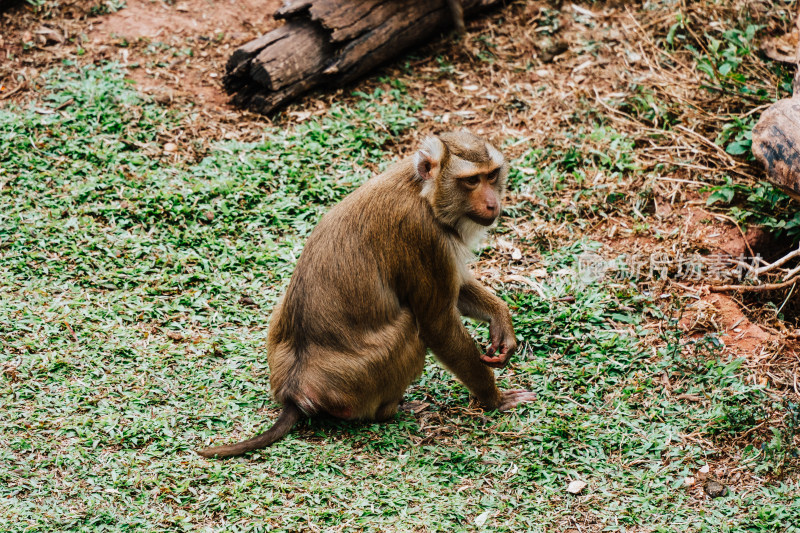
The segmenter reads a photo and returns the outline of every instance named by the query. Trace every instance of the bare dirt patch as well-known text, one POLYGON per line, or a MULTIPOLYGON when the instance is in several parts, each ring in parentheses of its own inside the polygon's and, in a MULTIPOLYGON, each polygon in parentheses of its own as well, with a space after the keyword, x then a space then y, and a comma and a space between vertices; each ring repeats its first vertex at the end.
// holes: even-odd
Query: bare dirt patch
POLYGON ((234 39, 242 39, 251 35, 268 31, 276 25, 272 13, 280 3, 279 1, 269 2, 254 0, 188 0, 169 5, 165 3, 145 0, 128 0, 124 9, 100 18, 99 23, 95 28, 100 39, 110 36, 123 37, 130 39, 146 38, 150 40, 161 40, 169 36, 209 36, 227 32, 234 39))
POLYGON ((229 98, 222 88, 221 82, 226 60, 235 48, 278 25, 271 15, 280 4, 280 0, 189 0, 171 5, 155 0, 129 0, 118 12, 96 15, 99 3, 83 0, 67 1, 58 11, 35 12, 30 6, 20 5, 0 15, 4 29, 0 39, 0 78, 5 89, 0 94, 0 100, 20 96, 25 89, 35 89, 38 75, 45 69, 64 60, 81 61, 116 61, 128 68, 130 78, 146 93, 151 94, 166 102, 176 101, 177 105, 194 104, 215 112, 232 110, 227 104, 229 98))
POLYGON ((729 296, 722 294, 707 294, 697 301, 687 306, 687 312, 681 321, 681 325, 689 334, 701 334, 708 331, 713 331, 719 333, 721 339, 727 347, 739 354, 751 355, 756 359, 766 351, 773 349, 780 340, 777 336, 771 334, 752 322, 743 314, 739 304, 729 296))
POLYGON ((98 19, 88 35, 98 49, 117 56, 123 63, 131 67, 130 76, 145 91, 173 98, 177 96, 196 97, 202 104, 219 107, 227 104, 229 97, 222 88, 221 80, 227 58, 238 45, 278 26, 271 13, 280 5, 280 0, 267 2, 255 0, 189 0, 172 5, 144 0, 129 0, 124 9, 98 19), (158 54, 159 48, 167 53, 158 54))

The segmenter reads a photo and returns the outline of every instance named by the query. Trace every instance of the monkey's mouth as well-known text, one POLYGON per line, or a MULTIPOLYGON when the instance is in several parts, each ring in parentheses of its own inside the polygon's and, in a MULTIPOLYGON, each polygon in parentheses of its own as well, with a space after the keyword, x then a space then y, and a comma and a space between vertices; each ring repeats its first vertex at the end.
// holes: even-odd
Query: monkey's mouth
POLYGON ((474 222, 483 226, 490 226, 496 219, 496 217, 483 217, 474 213, 467 213, 467 217, 474 222))

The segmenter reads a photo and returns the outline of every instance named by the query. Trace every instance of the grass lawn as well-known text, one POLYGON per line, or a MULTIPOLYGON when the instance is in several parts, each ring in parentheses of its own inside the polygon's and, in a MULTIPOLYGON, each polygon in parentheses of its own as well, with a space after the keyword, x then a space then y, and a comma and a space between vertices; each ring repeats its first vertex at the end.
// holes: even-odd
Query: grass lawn
MULTIPOLYGON (((608 529, 727 531, 780 530, 800 521, 796 479, 696 504, 692 488, 684 485, 716 452, 705 445, 730 429, 730 409, 762 404, 765 394, 739 376, 740 361, 721 357, 713 338, 686 342, 676 328, 656 332, 648 326, 665 311, 628 281, 586 282, 576 268, 576 258, 591 242, 540 253, 547 274, 539 292, 505 292, 524 346, 513 367, 498 374, 505 387, 531 387, 540 399, 505 415, 470 409, 467 391, 432 361, 406 398, 418 407, 385 424, 348 424, 322 420, 308 422, 272 448, 239 460, 209 461, 192 454, 192 449, 253 434, 277 414, 277 405, 270 399, 264 350, 268 311, 286 284, 306 236, 324 210, 369 176, 366 164, 384 164, 394 158, 386 146, 392 134, 414 126, 415 103, 398 83, 359 97, 357 106, 332 108, 325 117, 286 130, 266 128, 262 143, 221 142, 193 161, 158 140, 162 133, 178 126, 177 115, 139 97, 125 82, 119 67, 65 68, 49 72, 47 89, 35 103, 0 111, 0 329, 2 377, 0 381, 0 529, 7 531, 102 530, 359 529, 544 531, 583 525, 608 529), (589 483, 577 498, 564 490, 572 479, 589 483), (669 395, 659 383, 663 374, 677 383, 669 395), (650 349, 641 340, 661 335, 660 348, 650 349), (702 396, 702 402, 677 399, 681 394, 702 396)), ((755 476, 783 464, 780 442, 770 459, 759 450, 741 449, 741 467, 755 476)))
MULTIPOLYGON (((503 388, 531 388, 539 398, 508 413, 485 412, 470 402, 467 391, 430 357, 422 378, 408 390, 405 408, 387 424, 345 423, 321 418, 303 422, 271 448, 233 460, 205 460, 192 450, 252 436, 275 420, 280 408, 270 397, 265 351, 269 312, 287 284, 307 237, 324 211, 409 149, 404 144, 428 118, 421 76, 432 101, 461 63, 452 58, 436 57, 436 77, 407 65, 303 120, 264 122, 251 142, 203 135, 203 107, 177 106, 142 94, 127 78, 130 68, 111 61, 65 61, 39 74, 39 90, 0 104, 0 531, 613 531, 800 532, 800 405, 788 384, 778 392, 772 374, 759 374, 748 354, 731 349, 731 335, 709 323, 697 327, 696 296, 636 275, 587 276, 582 261, 589 254, 609 255, 601 234, 622 220, 632 235, 667 250, 685 221, 672 233, 658 229, 653 181, 664 177, 695 183, 684 167, 711 165, 707 156, 723 150, 733 162, 728 174, 709 176, 689 200, 743 223, 760 223, 795 243, 800 222, 785 196, 763 184, 742 184, 754 116, 731 111, 713 150, 665 157, 660 147, 685 142, 677 125, 694 124, 688 110, 639 79, 626 98, 598 100, 588 93, 570 113, 543 119, 567 137, 536 145, 525 136, 501 135, 512 166, 504 219, 480 256, 476 272, 509 303, 521 344, 512 366, 496 373, 503 388), (710 499, 703 486, 717 478, 728 488, 724 496, 710 499), (626 128, 612 117, 649 121, 626 128), (566 490, 572 480, 587 484, 577 495, 566 490), (777 216, 763 207, 781 205, 777 216)), ((663 2, 644 2, 664 31, 665 62, 704 77, 703 93, 763 106, 786 94, 792 73, 780 66, 767 70, 748 42, 761 27, 743 20, 709 29, 707 49, 695 46, 688 19, 663 2)), ((504 56, 488 45, 476 68, 490 68, 504 56)), ((486 344, 487 328, 468 323, 479 343, 486 344)), ((599 37, 581 41, 587 54, 601 49, 599 37)), ((528 13, 519 1, 507 17, 528 13)), ((590 28, 586 13, 567 11, 590 28)))

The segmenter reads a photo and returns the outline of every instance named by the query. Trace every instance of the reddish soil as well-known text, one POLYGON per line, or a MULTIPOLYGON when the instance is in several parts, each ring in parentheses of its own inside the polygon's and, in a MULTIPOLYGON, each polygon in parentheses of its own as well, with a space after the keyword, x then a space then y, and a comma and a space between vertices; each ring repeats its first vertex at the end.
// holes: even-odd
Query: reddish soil
POLYGON ((757 360, 766 351, 774 349, 780 341, 779 337, 771 334, 749 320, 743 313, 738 303, 729 296, 722 294, 707 294, 695 302, 687 306, 687 311, 680 323, 681 327, 691 334, 701 335, 705 332, 711 330, 717 332, 727 347, 739 355, 745 355, 757 360))
POLYGON ((128 0, 124 9, 98 20, 89 33, 92 43, 102 49, 112 42, 118 46, 125 42, 134 43, 134 54, 127 47, 116 50, 116 56, 124 64, 140 63, 140 67, 131 69, 130 77, 139 84, 143 91, 165 95, 171 98, 178 96, 197 97, 201 103, 213 106, 224 106, 229 98, 220 85, 227 56, 239 45, 278 26, 271 14, 280 6, 280 0, 263 1, 257 0, 186 0, 173 5, 145 0, 128 0), (137 53, 143 46, 146 51, 152 43, 162 43, 179 50, 178 55, 168 62, 168 69, 148 67, 147 57, 137 53), (189 49, 193 55, 179 55, 189 49))
POLYGON ((0 91, 0 100, 11 96, 10 91, 28 88, 35 83, 39 67, 63 59, 76 59, 87 56, 95 61, 106 60, 118 61, 129 68, 129 75, 143 91, 165 101, 191 102, 217 111, 233 109, 227 106, 228 98, 221 85, 225 62, 235 48, 279 25, 271 16, 282 0, 186 0, 170 5, 152 0, 127 0, 124 8, 106 15, 92 16, 93 3, 83 0, 67 0, 62 17, 50 19, 44 14, 36 14, 23 4, 0 15, 0 25, 9 30, 0 35, 0 56, 5 60, 0 66, 0 81, 5 87, 5 95, 0 91))
POLYGON ((269 2, 258 0, 187 0, 178 2, 173 5, 145 0, 127 0, 125 8, 102 19, 96 28, 101 39, 109 35, 128 38, 130 40, 144 38, 163 41, 167 36, 215 36, 226 32, 233 39, 241 39, 268 31, 276 25, 271 13, 281 4, 280 0, 269 2))

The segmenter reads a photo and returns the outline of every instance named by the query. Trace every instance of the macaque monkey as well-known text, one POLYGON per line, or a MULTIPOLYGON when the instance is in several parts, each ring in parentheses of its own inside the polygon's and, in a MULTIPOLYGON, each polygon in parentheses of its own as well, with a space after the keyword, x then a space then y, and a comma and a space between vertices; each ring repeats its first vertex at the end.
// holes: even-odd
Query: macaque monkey
POLYGON ((536 397, 525 390, 499 391, 492 368, 504 367, 518 346, 507 305, 476 281, 467 268, 473 250, 499 215, 508 167, 502 154, 484 139, 466 132, 452 132, 425 139, 418 151, 358 188, 324 216, 308 239, 285 294, 274 309, 268 334, 267 354, 272 394, 284 407, 275 424, 262 434, 237 444, 203 449, 196 452, 205 457, 228 457, 263 448, 284 437, 301 417, 325 414, 347 420, 387 420, 396 413, 408 386, 422 374, 427 349, 468 388, 486 409, 507 410, 536 397), (482 354, 461 321, 461 315, 489 323, 491 345, 482 354))

